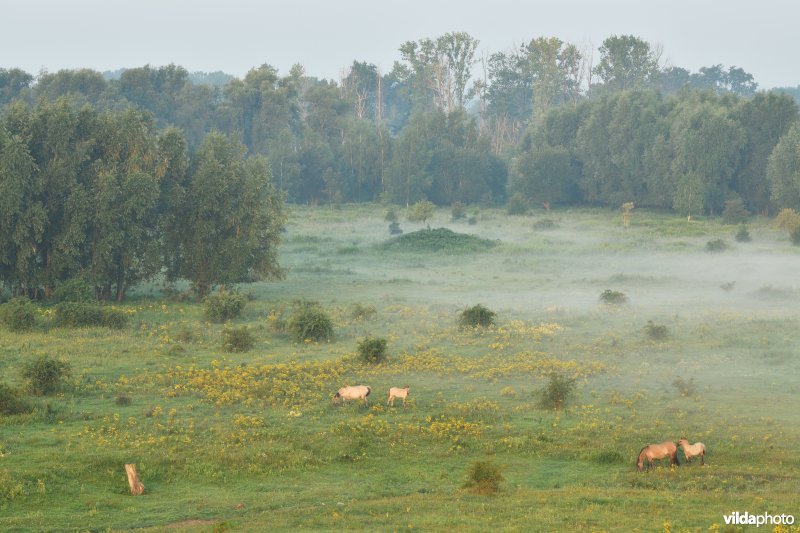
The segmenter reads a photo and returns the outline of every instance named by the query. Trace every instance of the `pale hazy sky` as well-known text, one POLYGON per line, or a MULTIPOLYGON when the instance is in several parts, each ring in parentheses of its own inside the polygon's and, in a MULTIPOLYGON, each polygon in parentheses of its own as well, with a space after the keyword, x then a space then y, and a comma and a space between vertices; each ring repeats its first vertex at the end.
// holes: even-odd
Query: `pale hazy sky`
POLYGON ((481 41, 479 52, 500 52, 538 36, 554 36, 579 45, 591 44, 595 50, 610 35, 632 34, 663 47, 664 55, 672 64, 693 70, 716 64, 741 67, 753 74, 760 88, 800 85, 799 31, 800 3, 796 0, 665 0, 657 3, 645 0, 480 1, 406 0, 402 2, 351 0, 0 0, 0 68, 18 67, 36 75, 42 68, 52 72, 65 68, 90 68, 102 71, 134 66, 178 64, 190 71, 224 71, 240 77, 251 68, 267 62, 285 74, 293 63, 302 63, 311 76, 338 79, 341 71, 355 59, 377 64, 385 73, 399 57, 398 47, 403 41, 436 36, 452 31, 465 31, 481 41))

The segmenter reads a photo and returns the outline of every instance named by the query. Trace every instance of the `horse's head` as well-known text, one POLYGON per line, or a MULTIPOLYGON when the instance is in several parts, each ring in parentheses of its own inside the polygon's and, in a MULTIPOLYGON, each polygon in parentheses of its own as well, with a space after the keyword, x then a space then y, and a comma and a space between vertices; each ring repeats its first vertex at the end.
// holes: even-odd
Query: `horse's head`
POLYGON ((676 447, 679 446, 688 444, 688 440, 685 438, 680 438, 676 443, 676 447))
POLYGON ((336 391, 338 392, 332 397, 332 402, 337 404, 341 397, 340 392, 336 391))

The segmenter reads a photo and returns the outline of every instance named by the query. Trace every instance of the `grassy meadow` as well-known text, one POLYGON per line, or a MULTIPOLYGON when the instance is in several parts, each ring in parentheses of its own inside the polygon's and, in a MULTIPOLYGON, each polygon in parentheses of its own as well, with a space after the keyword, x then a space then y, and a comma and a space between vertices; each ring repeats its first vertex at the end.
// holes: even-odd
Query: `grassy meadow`
MULTIPOLYGON (((35 329, 20 334, 0 329, 0 374, 7 385, 24 388, 21 367, 43 354, 70 362, 70 381, 55 395, 27 398, 34 408, 29 413, 0 417, 0 530, 175 530, 220 531, 369 529, 373 530, 738 531, 722 521, 730 511, 800 515, 797 488, 800 483, 800 285, 797 278, 800 251, 765 218, 754 219, 749 226, 752 242, 735 242, 736 228, 715 218, 688 220, 671 214, 635 210, 627 230, 618 211, 585 209, 510 216, 499 210, 481 209, 474 224, 450 220, 450 210, 439 210, 428 225, 482 238, 438 253, 391 241, 384 206, 292 207, 279 255, 287 279, 238 287, 250 300, 235 326, 247 325, 256 338, 255 348, 242 354, 222 350, 222 325, 205 321, 202 304, 179 296, 167 297, 157 284, 142 287, 120 306, 130 317, 124 330, 55 328, 51 308, 39 307, 35 329), (707 444, 707 460, 670 469, 664 461, 649 472, 637 473, 634 462, 643 445, 684 437, 707 444), (293 342, 282 326, 297 300, 316 301, 332 316, 335 334, 330 342, 293 342), (501 465, 504 479, 495 493, 484 494, 467 486, 469 467, 479 460, 501 465), (553 373, 576 381, 564 410, 541 408, 539 395, 553 373), (495 327, 459 329, 458 312, 478 302, 498 313, 495 327), (389 355, 382 364, 366 365, 355 356, 357 341, 367 336, 386 338, 389 355), (344 384, 372 386, 369 405, 331 405, 331 396, 344 384), (123 465, 135 462, 146 489, 143 496, 130 496, 123 465), (411 385, 408 406, 386 406, 387 389, 411 385), (607 288, 626 294, 626 305, 605 306, 598 297, 607 288), (722 238, 730 247, 716 254, 706 250, 707 242, 722 238), (647 323, 667 328, 663 339, 648 335, 647 323)), ((405 236, 426 226, 407 222, 399 211, 405 236)))

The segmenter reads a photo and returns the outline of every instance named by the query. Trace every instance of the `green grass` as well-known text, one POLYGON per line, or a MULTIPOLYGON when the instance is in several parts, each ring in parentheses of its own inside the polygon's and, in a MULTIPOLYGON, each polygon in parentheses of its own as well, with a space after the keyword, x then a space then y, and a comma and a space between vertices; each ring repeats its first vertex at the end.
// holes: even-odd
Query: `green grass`
MULTIPOLYGON (((122 330, 56 328, 50 308, 39 307, 32 331, 0 331, 0 381, 14 387, 23 386, 22 367, 42 355, 70 362, 69 386, 46 397, 29 397, 31 412, 0 418, 0 530, 195 530, 460 529, 659 531, 705 531, 732 510, 796 514, 800 428, 798 334, 800 323, 792 274, 798 251, 767 221, 756 219, 750 226, 753 242, 718 255, 704 253, 704 244, 731 231, 715 219, 694 220, 637 210, 627 231, 617 211, 556 209, 547 214, 559 227, 544 233, 533 230, 532 217, 511 217, 498 210, 482 210, 478 225, 450 221, 450 210, 438 210, 430 224, 499 244, 484 252, 385 252, 389 239, 382 205, 358 205, 338 210, 292 207, 280 261, 290 271, 285 281, 241 286, 242 293, 254 296, 236 322, 254 334, 256 346, 247 353, 223 352, 223 325, 206 322, 202 303, 160 298, 156 285, 142 287, 123 305, 129 324, 122 330), (635 456, 645 444, 683 437, 708 445, 707 466, 659 467, 648 473, 635 472, 635 456), (295 343, 279 322, 300 299, 318 301, 335 325, 332 341, 295 343), (574 395, 562 411, 541 410, 538 399, 553 368, 576 379, 574 395), (488 460, 503 467, 504 481, 495 495, 479 495, 464 487, 471 463, 488 460), (475 330, 458 327, 458 312, 477 301, 497 312, 497 326, 475 330), (362 365, 354 352, 359 338, 387 338, 388 359, 377 365, 362 365), (332 405, 330 398, 341 385, 370 384, 370 405, 332 405), (129 496, 123 464, 135 462, 147 490, 142 497, 129 496), (388 387, 411 385, 407 408, 385 406, 388 387), (597 301, 605 288, 625 292, 630 305, 611 310, 597 301), (642 332, 648 321, 668 327, 668 337, 654 341, 642 332), (692 396, 682 396, 673 383, 680 379, 695 385, 692 396), (366 318, 353 311, 358 306, 375 310, 366 318), (131 398, 130 405, 116 405, 120 394, 131 398), (732 291, 719 286, 734 281, 732 291)), ((409 233, 421 227, 403 223, 409 233)))

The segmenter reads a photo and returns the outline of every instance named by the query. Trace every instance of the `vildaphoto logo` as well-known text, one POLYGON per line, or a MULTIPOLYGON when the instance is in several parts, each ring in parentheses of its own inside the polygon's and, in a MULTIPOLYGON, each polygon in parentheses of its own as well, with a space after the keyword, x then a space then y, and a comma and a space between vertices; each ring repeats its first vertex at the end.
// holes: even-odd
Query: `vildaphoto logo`
POLYGON ((771 515, 766 513, 760 514, 751 514, 747 512, 742 513, 738 512, 734 512, 722 516, 726 525, 754 525, 759 528, 762 525, 793 525, 795 521, 794 516, 785 514, 775 515, 771 515))

